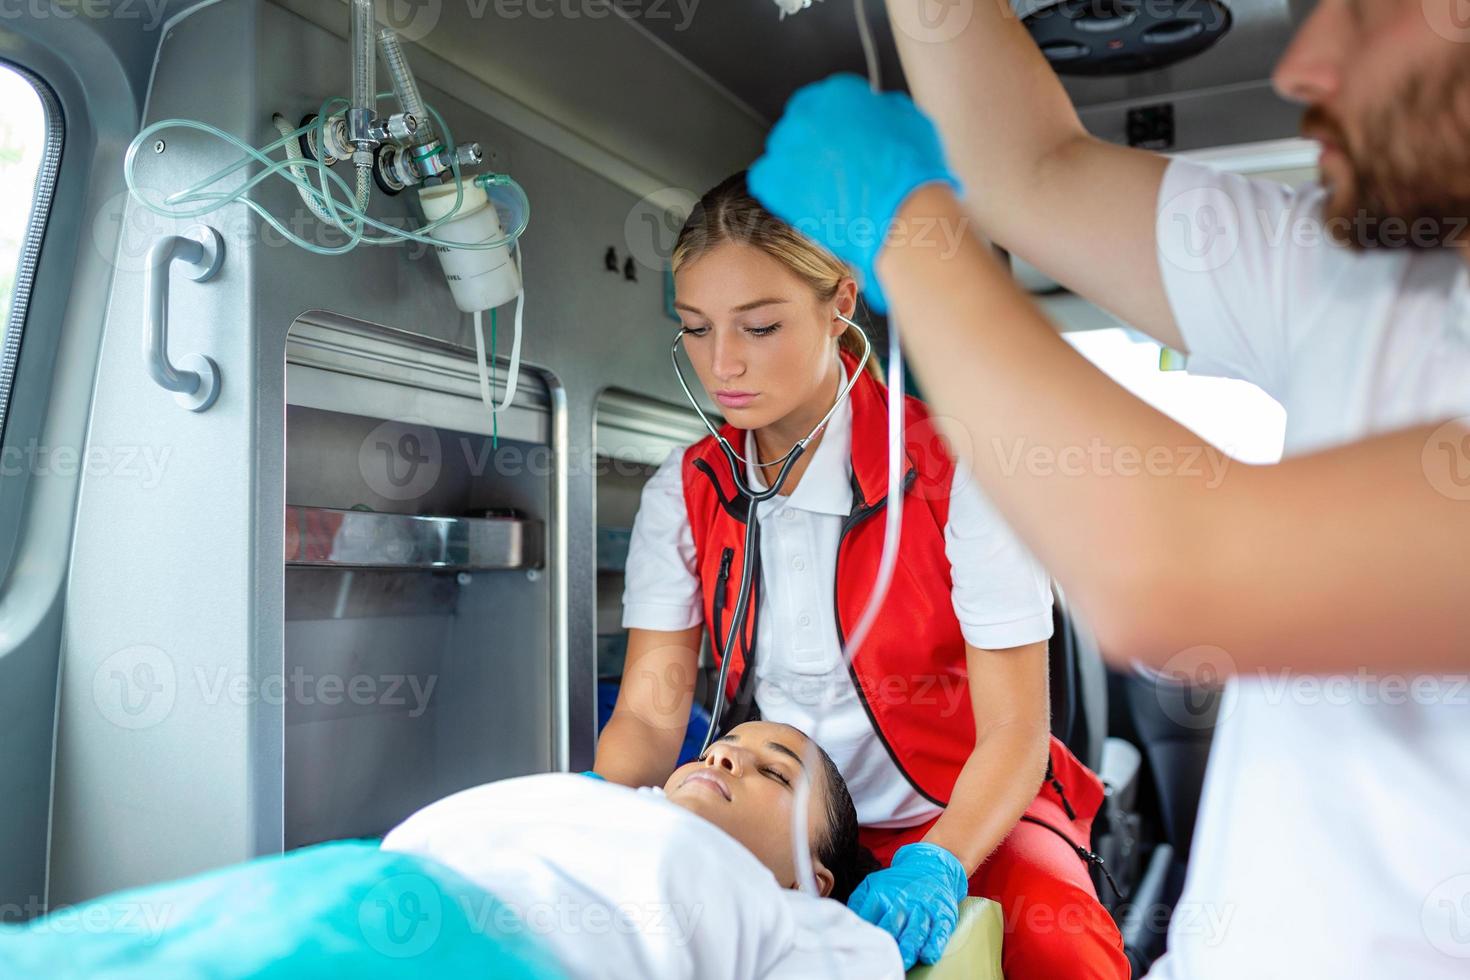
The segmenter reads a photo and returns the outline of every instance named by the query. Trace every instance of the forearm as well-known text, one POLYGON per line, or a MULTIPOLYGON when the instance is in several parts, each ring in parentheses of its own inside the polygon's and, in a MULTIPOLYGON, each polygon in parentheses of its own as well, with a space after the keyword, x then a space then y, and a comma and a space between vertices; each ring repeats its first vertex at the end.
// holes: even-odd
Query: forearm
POLYGON ((1048 750, 1048 733, 1044 726, 1016 724, 995 727, 980 739, 955 784, 949 804, 923 840, 946 848, 959 859, 968 874, 972 875, 1011 830, 1035 796, 1044 776, 1048 750))
POLYGON ((662 785, 674 768, 683 743, 693 700, 702 627, 694 626, 683 630, 665 631, 634 628, 628 631, 628 646, 617 700, 610 718, 599 738, 593 770, 610 780, 632 786, 662 785))
POLYGON ((630 786, 662 786, 675 767, 685 734, 683 729, 652 725, 632 712, 615 710, 599 737, 593 770, 610 781, 630 786))
MULTIPOLYGON (((1470 571, 1470 505, 1436 489, 1420 457, 1429 431, 1411 432, 1266 468, 1233 463, 1190 432, 1113 383, 1066 344, 981 243, 966 235, 956 254, 942 258, 921 243, 894 243, 877 263, 913 366, 957 453, 968 462, 997 508, 1081 607, 1107 652, 1163 665, 1182 650, 1209 646, 1221 671, 1287 667, 1330 671, 1377 665, 1405 669, 1465 666, 1463 642, 1470 617, 1455 590, 1470 571)), ((901 214, 957 222, 963 214, 949 191, 927 186, 911 195, 901 214)))
MULTIPOLYGON (((986 245, 966 234, 953 254, 899 242, 884 249, 877 261, 911 364, 957 456, 972 467, 988 495, 1045 566, 1068 586, 1088 593, 1083 605, 1106 610, 1135 595, 1131 580, 1151 573, 1152 552, 1143 551, 1158 526, 1177 527, 1184 516, 1170 485, 1121 479, 1087 463, 1086 450, 1200 445, 1198 438, 1120 389, 1070 348, 1008 276, 986 245), (1083 465, 1065 469, 1080 449, 1083 465)), ((955 223, 964 220, 962 210, 948 191, 926 186, 910 197, 899 214, 955 223)))

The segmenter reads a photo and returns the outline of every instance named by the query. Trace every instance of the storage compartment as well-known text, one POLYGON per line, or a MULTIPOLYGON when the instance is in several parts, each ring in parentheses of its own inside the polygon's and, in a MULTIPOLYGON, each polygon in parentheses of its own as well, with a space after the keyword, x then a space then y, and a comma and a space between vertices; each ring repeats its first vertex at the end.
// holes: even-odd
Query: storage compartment
POLYGON ((555 754, 556 614, 549 568, 558 459, 550 447, 549 393, 533 371, 525 370, 514 408, 500 417, 498 445, 489 433, 490 417, 479 398, 472 352, 396 331, 315 315, 296 322, 288 349, 285 671, 285 844, 289 848, 335 838, 378 835, 427 802, 481 782, 553 768, 555 754))
MULTIPOLYGON (((622 677, 627 648, 627 634, 622 625, 622 598, 626 580, 625 571, 634 520, 640 504, 643 487, 670 453, 702 438, 708 432, 692 411, 621 391, 608 390, 598 400, 596 428, 597 444, 597 657, 599 732, 609 713, 622 677)), ((695 699, 696 708, 704 711, 712 662, 707 642, 701 653, 701 671, 695 699)))

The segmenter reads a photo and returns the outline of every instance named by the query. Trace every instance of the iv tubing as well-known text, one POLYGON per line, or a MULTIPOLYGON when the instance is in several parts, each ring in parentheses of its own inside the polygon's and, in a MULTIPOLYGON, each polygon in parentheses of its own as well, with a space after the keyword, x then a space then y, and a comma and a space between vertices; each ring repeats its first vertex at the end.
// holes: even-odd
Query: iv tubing
MULTIPOLYGON (((904 407, 903 363, 897 318, 890 315, 888 322, 889 352, 887 371, 888 401, 888 480, 883 549, 878 570, 869 599, 842 653, 844 665, 850 673, 852 662, 870 632, 888 592, 896 565, 901 534, 903 505, 904 407)), ((810 787, 808 778, 798 781, 792 812, 793 858, 799 887, 809 894, 818 895, 811 857, 808 820, 810 804, 810 787)), ((866 18, 863 0, 854 0, 854 7, 872 91, 879 92, 881 87, 876 51, 866 18)), ((819 771, 819 760, 813 746, 819 746, 823 715, 817 713, 807 747, 803 753, 806 772, 819 771)))

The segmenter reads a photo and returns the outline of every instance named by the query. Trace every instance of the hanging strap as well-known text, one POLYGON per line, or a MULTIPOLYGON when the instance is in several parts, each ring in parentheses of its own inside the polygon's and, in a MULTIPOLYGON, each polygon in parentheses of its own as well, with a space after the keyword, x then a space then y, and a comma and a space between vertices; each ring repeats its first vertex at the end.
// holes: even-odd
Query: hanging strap
POLYGON ((1064 832, 1047 822, 1029 815, 1024 815, 1019 819, 1045 828, 1058 836, 1089 866, 1094 866, 1100 871, 1117 898, 1121 901, 1124 897, 1102 858, 1095 853, 1074 843, 1064 832))

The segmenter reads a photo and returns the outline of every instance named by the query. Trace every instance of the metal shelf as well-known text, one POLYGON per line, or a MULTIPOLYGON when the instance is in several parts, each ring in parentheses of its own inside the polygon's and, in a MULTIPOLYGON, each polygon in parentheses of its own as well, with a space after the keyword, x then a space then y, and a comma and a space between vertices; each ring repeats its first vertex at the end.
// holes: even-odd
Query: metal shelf
POLYGON ((288 506, 285 513, 286 565, 293 566, 459 571, 519 569, 542 567, 544 534, 542 522, 510 517, 447 517, 402 515, 367 511, 288 506))

